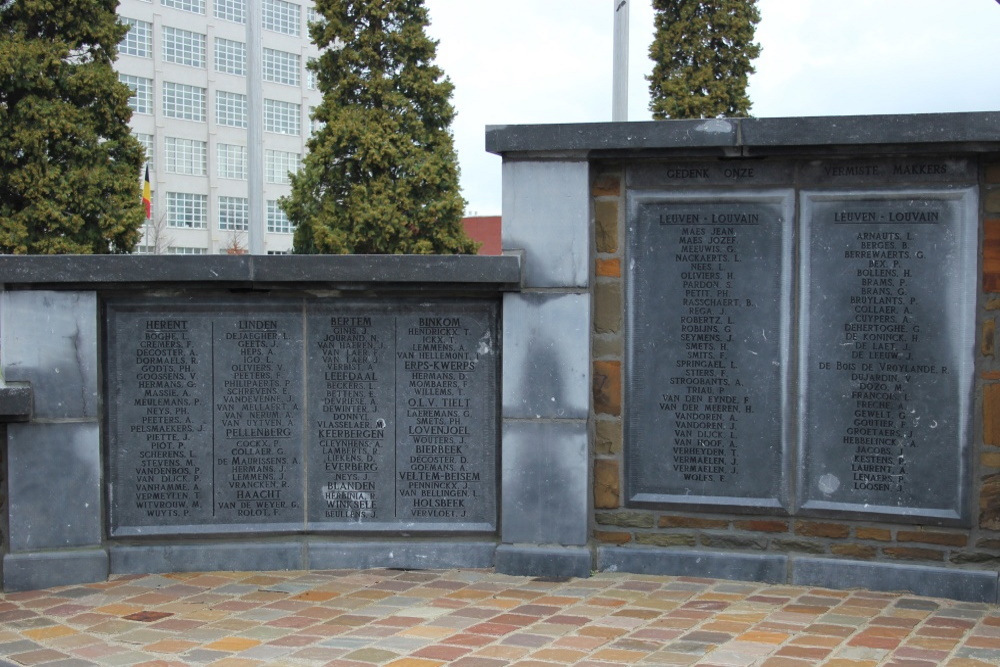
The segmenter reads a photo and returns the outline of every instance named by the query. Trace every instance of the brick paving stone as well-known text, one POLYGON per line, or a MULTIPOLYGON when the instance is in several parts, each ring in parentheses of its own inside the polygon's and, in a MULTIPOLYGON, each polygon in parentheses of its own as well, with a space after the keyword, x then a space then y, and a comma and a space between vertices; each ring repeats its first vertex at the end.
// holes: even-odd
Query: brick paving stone
POLYGON ((552 640, 550 636, 532 634, 523 632, 519 632, 507 636, 502 639, 500 643, 531 648, 538 648, 550 644, 552 640))
POLYGON ((472 648, 459 646, 451 646, 435 645, 423 648, 412 654, 417 657, 446 661, 452 661, 471 652, 472 648))
POLYGON ((37 665, 61 659, 69 658, 70 656, 66 654, 52 649, 45 648, 32 651, 15 654, 10 656, 13 660, 23 665, 37 665))
POLYGON ((401 658, 387 663, 387 667, 436 667, 443 664, 443 662, 434 660, 409 658, 401 658))
POLYGON ((469 656, 458 659, 452 663, 453 667, 503 667, 508 664, 507 661, 503 660, 470 656, 469 656))
POLYGON ((483 647, 473 652, 470 657, 479 657, 493 659, 504 659, 510 661, 519 660, 532 651, 526 647, 495 645, 496 644, 483 647))

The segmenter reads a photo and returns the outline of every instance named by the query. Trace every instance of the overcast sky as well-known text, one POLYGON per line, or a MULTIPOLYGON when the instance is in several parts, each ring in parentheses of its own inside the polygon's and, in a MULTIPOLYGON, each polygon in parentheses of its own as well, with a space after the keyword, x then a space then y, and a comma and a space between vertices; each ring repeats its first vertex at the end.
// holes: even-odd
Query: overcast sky
MULTIPOLYGON (((1000 80, 997 45, 1000 41, 1000 4, 995 0, 758 0, 762 18, 756 32, 763 49, 750 83, 753 116, 767 117, 1000 110, 1000 80)), ((484 137, 486 125, 610 121, 611 111, 614 0, 426 0, 432 23, 428 32, 439 41, 437 61, 455 85, 454 102, 458 115, 453 127, 462 173, 462 187, 470 215, 498 215, 501 207, 500 157, 485 153, 484 137)), ((653 34, 653 14, 650 0, 629 0, 630 17, 629 120, 649 121, 647 75, 653 67, 647 55, 653 34)))

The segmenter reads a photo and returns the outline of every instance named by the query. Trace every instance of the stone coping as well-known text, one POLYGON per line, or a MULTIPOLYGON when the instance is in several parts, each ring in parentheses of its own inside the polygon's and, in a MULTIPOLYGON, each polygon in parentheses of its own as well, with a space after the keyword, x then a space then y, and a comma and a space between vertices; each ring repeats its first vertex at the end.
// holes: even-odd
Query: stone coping
POLYGON ((0 423, 4 422, 27 421, 31 414, 33 397, 31 387, 27 385, 17 385, 5 384, 0 380, 0 423))
POLYGON ((342 286, 455 289, 478 291, 515 291, 521 289, 521 261, 519 256, 421 255, 337 255, 227 256, 213 255, 191 256, 159 255, 55 255, 51 256, 0 256, 0 283, 7 287, 31 287, 49 289, 147 289, 152 286, 167 284, 189 288, 232 288, 305 287, 335 289, 342 286))
POLYGON ((904 149, 962 150, 968 152, 991 152, 1000 149, 1000 112, 972 112, 966 113, 776 118, 744 118, 538 125, 488 126, 486 130, 486 150, 494 154, 539 153, 552 157, 581 158, 594 155, 659 151, 674 154, 691 154, 735 156, 777 153, 783 147, 815 147, 818 152, 838 153, 837 147, 878 146, 898 146, 904 149))

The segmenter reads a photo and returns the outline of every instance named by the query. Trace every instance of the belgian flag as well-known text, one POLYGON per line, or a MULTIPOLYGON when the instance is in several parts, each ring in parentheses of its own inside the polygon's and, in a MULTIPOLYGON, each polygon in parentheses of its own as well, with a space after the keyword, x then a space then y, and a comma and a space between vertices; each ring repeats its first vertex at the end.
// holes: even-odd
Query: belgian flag
POLYGON ((144 207, 146 220, 151 219, 152 206, 151 195, 151 189, 148 164, 145 169, 145 175, 143 185, 142 200, 144 207))

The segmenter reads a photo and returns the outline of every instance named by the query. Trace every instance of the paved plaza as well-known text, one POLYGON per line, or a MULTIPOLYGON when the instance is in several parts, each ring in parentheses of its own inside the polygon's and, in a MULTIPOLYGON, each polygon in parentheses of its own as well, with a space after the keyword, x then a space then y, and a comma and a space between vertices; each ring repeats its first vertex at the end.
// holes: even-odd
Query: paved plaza
POLYGON ((992 605, 859 590, 843 591, 692 578, 600 573, 588 579, 555 579, 506 576, 483 570, 378 570, 355 571, 229 572, 118 576, 107 582, 0 595, 0 662, 12 665, 78 666, 91 665, 214 665, 230 667, 265 665, 313 665, 419 667, 498 667, 502 665, 676 665, 794 667, 810 666, 983 667, 1000 665, 1000 608, 992 605))

